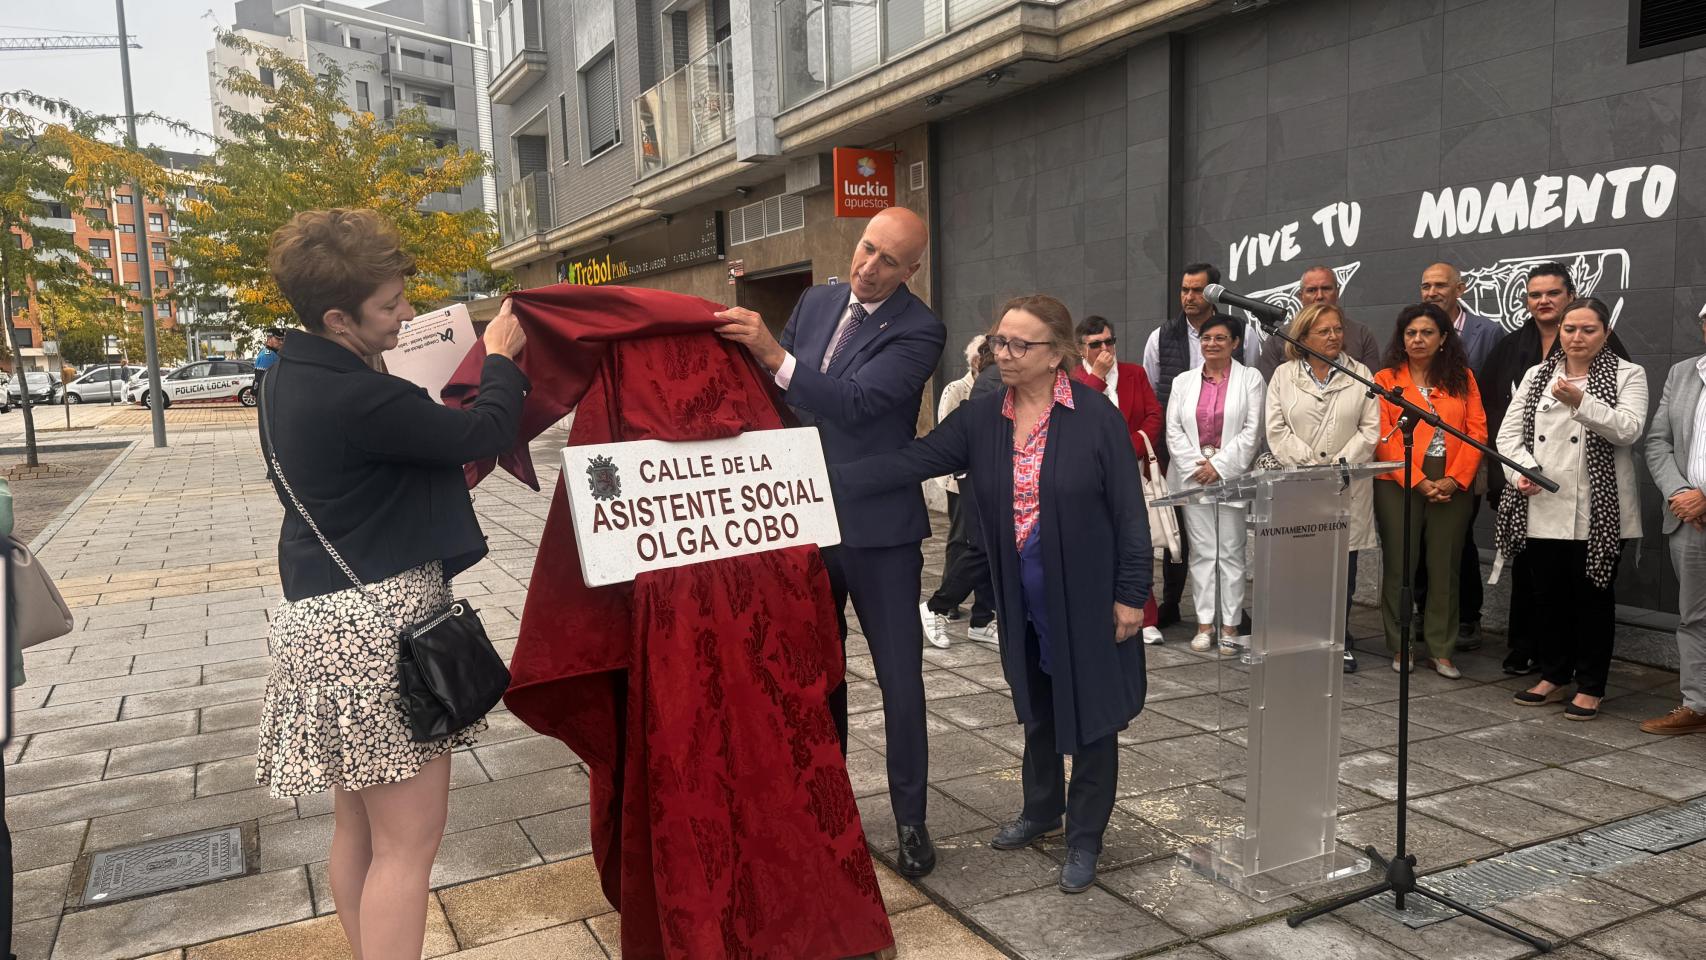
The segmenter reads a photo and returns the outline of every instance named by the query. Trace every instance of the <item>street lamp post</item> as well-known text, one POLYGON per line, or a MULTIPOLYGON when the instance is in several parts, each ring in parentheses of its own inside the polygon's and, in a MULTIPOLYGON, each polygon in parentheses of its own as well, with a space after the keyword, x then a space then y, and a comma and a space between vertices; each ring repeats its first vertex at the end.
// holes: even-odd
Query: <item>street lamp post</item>
MULTIPOLYGON (((167 445, 166 440, 155 315, 152 300, 152 261, 147 232, 146 201, 140 182, 132 180, 133 215, 140 268, 138 272, 143 316, 143 330, 149 388, 148 393, 154 446, 161 449, 167 445)), ((127 144, 133 150, 137 148, 136 118, 133 101, 124 0, 115 0, 127 131, 127 144)))

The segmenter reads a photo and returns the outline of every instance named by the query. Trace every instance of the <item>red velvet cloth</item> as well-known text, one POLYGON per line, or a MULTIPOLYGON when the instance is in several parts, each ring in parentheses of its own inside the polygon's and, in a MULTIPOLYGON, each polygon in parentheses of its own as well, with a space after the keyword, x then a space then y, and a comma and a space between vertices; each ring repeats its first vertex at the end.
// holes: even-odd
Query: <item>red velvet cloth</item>
MULTIPOLYGON (((622 950, 629 960, 743 958, 830 960, 878 951, 894 942, 825 698, 845 669, 827 575, 817 548, 793 548, 642 574, 631 584, 589 589, 583 582, 562 480, 558 481, 529 589, 505 703, 531 728, 563 740, 586 762, 592 779, 591 837, 604 892, 622 914, 622 950)), ((532 380, 520 447, 500 460, 523 480, 534 480, 525 442, 575 408, 569 445, 645 439, 707 439, 784 426, 768 383, 743 350, 708 333, 719 305, 656 290, 556 286, 514 295, 514 309, 529 337, 520 365, 532 380)), ((479 357, 471 357, 445 394, 448 403, 467 400, 478 377, 479 357)))

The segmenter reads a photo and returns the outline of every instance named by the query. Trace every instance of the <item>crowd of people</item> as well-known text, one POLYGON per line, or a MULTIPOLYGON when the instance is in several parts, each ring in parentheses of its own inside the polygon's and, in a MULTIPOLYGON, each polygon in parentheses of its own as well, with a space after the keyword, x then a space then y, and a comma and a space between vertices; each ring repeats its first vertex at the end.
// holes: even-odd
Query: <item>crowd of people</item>
MULTIPOLYGON (((941 362, 944 326, 907 287, 929 242, 923 218, 898 207, 873 217, 855 248, 847 282, 809 289, 779 334, 752 310, 725 309, 704 329, 746 350, 772 399, 821 432, 842 527, 841 544, 822 550, 822 588, 845 645, 847 602, 855 605, 879 684, 897 868, 911 878, 929 874, 937 861, 927 823, 928 743, 920 651, 949 644, 947 623, 970 598, 970 639, 996 645, 1024 734, 1023 787, 992 845, 1010 851, 1065 832, 1060 889, 1078 893, 1093 884, 1118 780, 1118 737, 1145 705, 1145 647, 1180 619, 1186 579, 1196 608, 1192 649, 1215 656, 1238 652, 1247 635, 1244 510, 1228 506, 1183 507, 1179 548, 1164 551, 1160 595, 1150 589, 1157 557, 1144 478, 1186 490, 1267 469, 1404 460, 1395 408, 1372 397, 1356 377, 1401 389, 1452 428, 1558 483, 1550 493, 1446 431, 1418 425, 1408 467, 1356 482, 1349 498, 1350 594, 1355 592, 1357 553, 1380 548, 1386 650, 1396 671, 1427 662, 1443 678, 1460 678, 1453 655, 1479 644, 1482 571, 1472 525, 1483 499, 1497 512, 1494 573, 1512 578, 1508 674, 1539 676, 1515 701, 1591 721, 1605 695, 1620 554, 1641 532, 1637 447, 1668 505, 1664 523, 1681 583, 1682 706, 1642 726, 1652 734, 1706 731, 1706 357, 1676 365, 1649 426, 1645 371, 1624 356, 1604 303, 1578 295, 1568 268, 1547 262, 1529 273, 1525 324, 1509 336, 1465 304, 1461 273, 1443 262, 1423 270, 1417 300, 1390 319, 1352 316, 1331 268, 1304 270, 1287 341, 1216 310, 1205 294, 1220 272, 1204 262, 1182 269, 1178 313, 1148 336, 1139 364, 1117 359, 1117 325, 1094 315, 1076 323, 1060 300, 1037 294, 1006 301, 965 351, 966 372, 943 389, 936 428, 915 438, 919 399, 941 362), (949 551, 940 588, 923 597, 921 544, 930 532, 920 484, 945 477, 950 515, 949 551), (1404 571, 1415 574, 1413 649, 1400 649, 1404 571)), ((445 818, 449 749, 477 739, 479 724, 432 743, 413 742, 395 686, 396 633, 449 598, 446 581, 485 552, 459 465, 495 455, 514 442, 530 382, 517 358, 527 340, 507 307, 487 330, 477 401, 449 408, 370 366, 410 313, 401 288, 413 266, 388 225, 366 211, 302 214, 276 236, 270 265, 305 327, 285 338, 261 404, 277 488, 287 510, 279 557, 287 602, 275 620, 258 774, 277 796, 334 791, 331 886, 350 945, 365 960, 419 955, 427 878, 445 818)), ((820 707, 847 749, 847 692, 841 683, 820 707)), ((1348 635, 1344 669, 1357 669, 1348 635)))

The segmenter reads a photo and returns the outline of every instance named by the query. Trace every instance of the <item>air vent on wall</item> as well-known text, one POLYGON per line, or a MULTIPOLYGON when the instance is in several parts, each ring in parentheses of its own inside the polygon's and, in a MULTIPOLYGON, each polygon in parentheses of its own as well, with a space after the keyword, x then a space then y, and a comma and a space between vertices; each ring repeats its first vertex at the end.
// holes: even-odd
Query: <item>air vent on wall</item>
POLYGON ((1659 57, 1706 46, 1706 4, 1696 0, 1631 0, 1628 36, 1628 61, 1632 62, 1659 57))
POLYGON ((804 198, 794 194, 783 194, 733 209, 727 215, 730 246, 765 238, 774 235, 802 229, 805 225, 804 198))
POLYGON ((908 186, 909 190, 914 192, 924 190, 926 185, 925 174, 925 165, 923 161, 916 161, 909 166, 908 186))

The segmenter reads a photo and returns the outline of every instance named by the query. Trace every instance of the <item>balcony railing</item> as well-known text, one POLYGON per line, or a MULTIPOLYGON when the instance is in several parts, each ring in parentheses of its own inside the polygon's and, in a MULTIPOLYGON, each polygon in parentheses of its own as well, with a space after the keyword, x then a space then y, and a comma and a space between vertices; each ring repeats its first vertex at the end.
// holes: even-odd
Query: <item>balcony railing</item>
POLYGON ((407 75, 447 84, 451 83, 455 77, 451 63, 433 61, 419 57, 406 56, 394 50, 391 56, 391 66, 394 71, 407 75))
POLYGON ((512 0, 496 16, 490 29, 488 45, 494 74, 488 84, 488 92, 492 101, 505 104, 512 103, 548 70, 538 0, 512 0))
POLYGON ((1018 0, 776 0, 781 104, 786 109, 894 58, 927 41, 936 39, 997 8, 1014 4, 1018 0))
POLYGON ((637 154, 638 175, 642 177, 668 167, 728 140, 733 134, 733 68, 731 42, 725 39, 633 100, 633 127, 639 132, 640 148, 637 154))
POLYGON ((501 242, 506 245, 548 230, 554 226, 549 175, 543 170, 521 177, 503 192, 499 204, 499 227, 501 242))
POLYGON ((405 110, 419 108, 424 111, 427 122, 437 128, 446 129, 453 129, 457 126, 455 109, 387 98, 385 102, 385 119, 394 119, 405 110))

